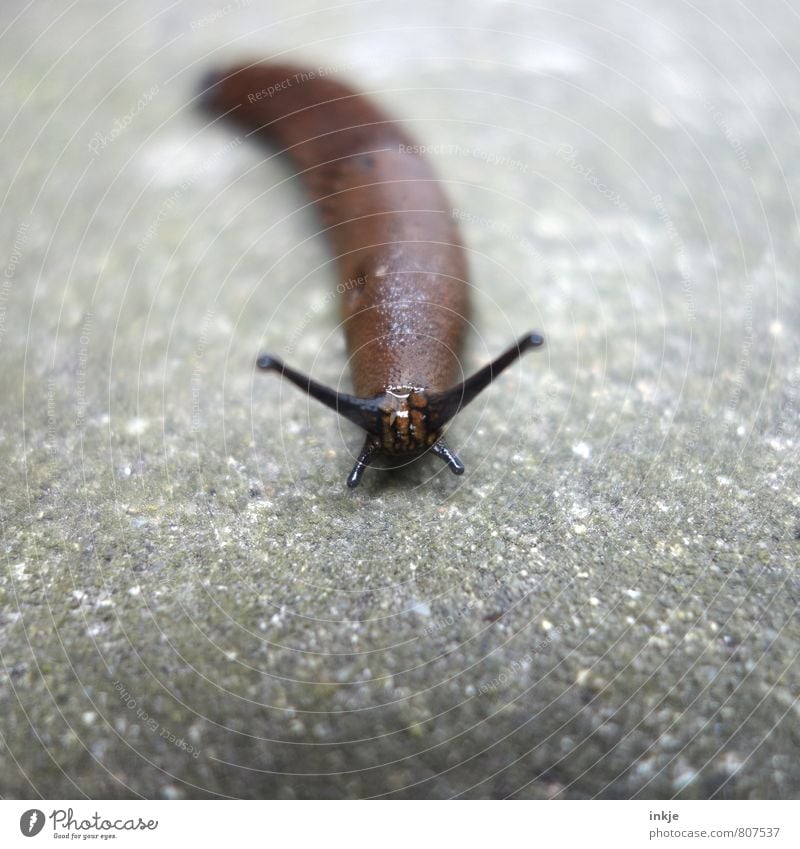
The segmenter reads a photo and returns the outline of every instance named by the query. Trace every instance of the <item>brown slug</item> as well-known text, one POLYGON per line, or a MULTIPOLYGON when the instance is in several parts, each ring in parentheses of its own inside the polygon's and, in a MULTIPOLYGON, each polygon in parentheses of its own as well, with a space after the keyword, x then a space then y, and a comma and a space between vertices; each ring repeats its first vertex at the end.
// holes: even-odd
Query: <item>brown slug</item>
POLYGON ((464 466, 443 440, 443 429, 449 420, 524 352, 544 344, 541 334, 528 333, 493 362, 462 382, 460 358, 469 312, 466 260, 451 206, 431 169, 403 128, 367 97, 320 73, 272 63, 236 67, 210 74, 202 84, 202 106, 283 150, 290 158, 311 195, 336 254, 342 281, 341 311, 351 363, 354 395, 339 393, 290 368, 275 356, 261 355, 256 362, 260 369, 275 371, 367 432, 366 440, 346 483, 355 488, 373 456, 412 456, 429 450, 444 460, 455 474, 463 474, 464 466))

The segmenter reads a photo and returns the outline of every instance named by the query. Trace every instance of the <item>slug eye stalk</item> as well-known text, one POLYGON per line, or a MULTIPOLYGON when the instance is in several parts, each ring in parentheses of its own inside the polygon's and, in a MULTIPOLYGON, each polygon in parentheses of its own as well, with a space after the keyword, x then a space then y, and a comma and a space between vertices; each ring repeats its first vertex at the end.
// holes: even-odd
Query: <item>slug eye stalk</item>
MULTIPOLYGON (((468 404, 500 374, 526 352, 542 346, 545 340, 539 333, 528 333, 493 361, 461 383, 443 392, 429 394, 422 408, 424 421, 423 432, 415 434, 413 440, 406 435, 393 432, 387 422, 395 422, 396 410, 388 407, 386 395, 364 398, 338 392, 287 366, 278 358, 265 354, 258 357, 257 364, 259 369, 278 373, 307 394, 365 430, 368 434, 365 443, 347 480, 347 486, 356 487, 372 458, 379 453, 418 453, 427 447, 445 462, 455 475, 464 474, 464 465, 445 443, 441 432, 445 425, 464 407, 468 404)), ((427 393, 416 390, 417 396, 427 393)))
POLYGON ((295 385, 307 394, 354 423, 370 433, 376 434, 380 432, 381 411, 377 408, 376 399, 361 398, 336 391, 317 382, 310 377, 299 372, 286 365, 279 358, 264 354, 257 358, 257 367, 262 370, 276 372, 295 385))
POLYGON ((460 384, 444 392, 431 395, 428 402, 429 410, 429 419, 434 427, 440 428, 480 394, 495 378, 525 353, 545 344, 543 336, 537 333, 528 333, 493 361, 460 384))

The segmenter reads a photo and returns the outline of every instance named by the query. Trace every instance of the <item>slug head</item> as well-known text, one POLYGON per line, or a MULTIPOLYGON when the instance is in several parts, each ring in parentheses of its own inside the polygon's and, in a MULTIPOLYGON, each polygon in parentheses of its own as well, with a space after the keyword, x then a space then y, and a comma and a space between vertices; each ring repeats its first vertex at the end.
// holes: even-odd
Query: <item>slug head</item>
POLYGON ((362 398, 337 392, 290 368, 280 360, 269 355, 261 355, 256 363, 260 369, 277 372, 311 396, 361 427, 367 432, 365 443, 347 480, 348 487, 357 486, 365 469, 376 454, 395 456, 416 455, 430 450, 444 461, 455 475, 464 473, 464 466, 443 440, 443 428, 457 412, 473 400, 500 373, 524 353, 543 344, 543 336, 530 332, 492 362, 463 382, 444 392, 430 393, 422 387, 391 387, 382 395, 372 398, 362 398))
POLYGON ((381 432, 372 435, 378 438, 381 452, 391 454, 419 453, 432 446, 441 435, 441 428, 430 422, 428 414, 429 408, 427 393, 421 388, 391 387, 378 402, 378 408, 381 413, 381 432))
POLYGON ((380 413, 379 428, 367 434, 364 445, 347 480, 347 484, 350 488, 357 486, 372 457, 381 454, 393 457, 415 456, 430 450, 446 462, 455 475, 463 474, 464 466, 446 445, 439 423, 431 420, 427 393, 424 389, 393 387, 374 401, 380 413))

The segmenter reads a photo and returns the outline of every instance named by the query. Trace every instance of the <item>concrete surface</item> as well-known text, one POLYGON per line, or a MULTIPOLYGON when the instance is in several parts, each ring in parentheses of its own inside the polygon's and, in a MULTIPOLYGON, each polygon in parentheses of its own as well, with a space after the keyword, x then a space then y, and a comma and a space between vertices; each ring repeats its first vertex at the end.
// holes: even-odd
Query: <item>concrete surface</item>
POLYGON ((800 28, 788 4, 524 3, 402 3, 347 3, 320 12, 309 2, 252 3, 4 5, 2 15, 2 223, 4 270, 0 295, 2 526, 0 602, 0 793, 4 797, 496 797, 785 798, 798 796, 798 462, 800 234, 797 215, 800 28), (469 249, 475 287, 475 327, 464 362, 473 369, 529 328, 544 331, 548 346, 508 373, 453 423, 450 440, 468 467, 463 479, 428 460, 395 474, 370 471, 355 493, 343 486, 361 435, 291 388, 252 369, 257 352, 271 350, 330 384, 349 379, 332 293, 336 280, 330 254, 288 166, 193 110, 194 85, 205 70, 240 58, 276 55, 356 81, 408 122, 448 186, 469 249))

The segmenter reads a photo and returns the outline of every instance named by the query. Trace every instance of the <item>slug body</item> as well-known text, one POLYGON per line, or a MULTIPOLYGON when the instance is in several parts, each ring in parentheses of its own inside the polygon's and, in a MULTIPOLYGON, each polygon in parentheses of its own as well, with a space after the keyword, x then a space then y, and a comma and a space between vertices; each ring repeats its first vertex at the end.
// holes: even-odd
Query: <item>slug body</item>
POLYGON ((279 373, 368 432, 364 447, 346 483, 355 487, 374 454, 409 456, 430 450, 445 460, 453 472, 460 474, 465 468, 443 441, 443 426, 496 375, 528 349, 542 344, 542 336, 530 333, 494 362, 465 382, 459 362, 470 310, 466 259, 448 200, 429 166, 400 125, 366 97, 325 76, 286 65, 256 63, 209 75, 202 89, 203 106, 286 152, 304 181, 338 259, 342 316, 350 358, 354 395, 346 395, 320 385, 267 354, 258 358, 258 367, 279 373))

